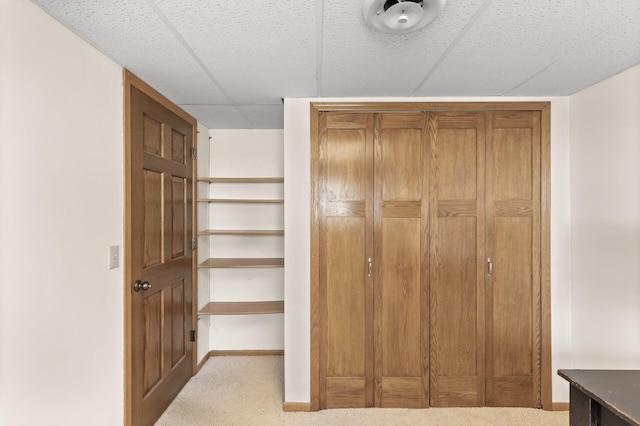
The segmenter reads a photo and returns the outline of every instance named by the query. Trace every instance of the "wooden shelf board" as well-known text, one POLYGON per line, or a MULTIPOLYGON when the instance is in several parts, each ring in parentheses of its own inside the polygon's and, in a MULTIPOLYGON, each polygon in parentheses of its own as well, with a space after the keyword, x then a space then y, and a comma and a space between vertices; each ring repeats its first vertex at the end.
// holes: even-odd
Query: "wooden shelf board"
POLYGON ((284 183, 284 177, 202 177, 196 180, 203 182, 216 183, 284 183))
POLYGON ((199 268, 259 268, 280 267, 284 266, 284 258, 211 258, 206 260, 198 265, 199 268))
POLYGON ((239 315, 262 314, 284 313, 284 301, 256 301, 254 302, 210 302, 201 309, 198 313, 198 315, 239 315))
POLYGON ((284 230, 249 230, 227 229, 211 229, 198 232, 198 235, 245 235, 249 236, 284 235, 284 230))
POLYGON ((200 202, 226 203, 282 203, 285 201, 282 199, 240 199, 218 198, 198 198, 197 201, 200 202))

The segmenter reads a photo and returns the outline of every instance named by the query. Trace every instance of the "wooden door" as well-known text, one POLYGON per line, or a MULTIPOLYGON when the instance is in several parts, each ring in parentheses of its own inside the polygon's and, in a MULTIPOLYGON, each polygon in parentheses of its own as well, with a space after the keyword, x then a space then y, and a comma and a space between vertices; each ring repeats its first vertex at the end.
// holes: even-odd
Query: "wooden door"
POLYGON ((154 423, 193 374, 192 359, 193 344, 189 337, 192 327, 192 253, 191 246, 193 213, 192 204, 192 148, 195 123, 185 120, 137 88, 131 85, 130 102, 130 136, 126 154, 128 159, 127 198, 127 246, 130 251, 126 285, 128 346, 127 403, 128 421, 134 425, 150 425, 154 423), (136 280, 140 285, 134 289, 136 280))
POLYGON ((484 406, 484 372, 485 312, 484 277, 485 269, 484 246, 485 223, 484 204, 484 162, 485 136, 484 113, 456 113, 433 113, 429 125, 430 142, 429 146, 430 172, 429 202, 430 206, 430 319, 429 324, 431 335, 430 402, 431 406, 484 406))
POLYGON ((405 114, 376 114, 374 198, 374 252, 373 263, 374 289, 375 407, 426 407, 428 403, 428 328, 423 319, 428 317, 427 273, 428 269, 427 203, 423 203, 427 189, 424 148, 426 122, 424 113, 405 114))
POLYGON ((373 114, 348 114, 332 113, 320 115, 319 159, 320 169, 319 207, 320 227, 319 257, 320 271, 321 338, 320 349, 320 408, 328 408, 373 406, 373 277, 368 271, 368 259, 373 257, 373 236, 372 232, 373 216, 373 114))
POLYGON ((332 113, 320 115, 319 159, 320 169, 320 288, 322 327, 320 355, 320 404, 322 408, 379 406, 390 407, 425 407, 428 401, 428 330, 421 319, 427 317, 427 210, 422 201, 426 188, 424 166, 425 114, 352 114, 332 113))
POLYGON ((541 238, 540 207, 541 187, 540 174, 541 166, 540 113, 535 111, 488 113, 487 146, 486 216, 487 230, 487 257, 491 259, 492 273, 487 275, 486 286, 487 309, 486 376, 486 406, 516 406, 537 407, 541 406, 541 238))
MULTIPOLYGON (((398 104, 395 113, 318 112, 316 162, 312 164, 317 176, 317 217, 313 218, 312 242, 317 242, 318 261, 311 260, 318 279, 312 278, 312 364, 316 358, 318 376, 312 376, 312 398, 320 408, 375 406, 518 406, 537 407, 550 405, 550 384, 548 248, 548 198, 542 199, 548 188, 548 105, 517 105, 521 110, 491 111, 491 105, 481 105, 473 112, 463 103, 460 111, 450 104, 425 105, 435 111, 407 113, 411 108, 398 104), (371 258, 371 274, 366 270, 371 258)), ((384 104, 380 109, 395 109, 384 104)))

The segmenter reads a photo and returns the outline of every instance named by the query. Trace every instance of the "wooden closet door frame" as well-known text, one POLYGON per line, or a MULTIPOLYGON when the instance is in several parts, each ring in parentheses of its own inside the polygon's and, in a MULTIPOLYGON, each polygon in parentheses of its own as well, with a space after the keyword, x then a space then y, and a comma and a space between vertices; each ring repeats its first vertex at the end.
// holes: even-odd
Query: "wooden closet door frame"
POLYGON ((540 267, 541 321, 541 393, 542 409, 552 410, 551 332, 550 250, 550 204, 551 200, 550 149, 550 102, 343 102, 311 102, 310 107, 310 136, 311 222, 310 236, 311 240, 310 313, 310 411, 319 411, 320 363, 321 316, 320 305, 320 274, 319 255, 320 251, 319 212, 318 197, 320 193, 319 134, 319 113, 336 111, 359 113, 412 112, 471 111, 475 112, 498 111, 540 111, 541 117, 540 151, 541 155, 540 188, 541 263, 540 267))

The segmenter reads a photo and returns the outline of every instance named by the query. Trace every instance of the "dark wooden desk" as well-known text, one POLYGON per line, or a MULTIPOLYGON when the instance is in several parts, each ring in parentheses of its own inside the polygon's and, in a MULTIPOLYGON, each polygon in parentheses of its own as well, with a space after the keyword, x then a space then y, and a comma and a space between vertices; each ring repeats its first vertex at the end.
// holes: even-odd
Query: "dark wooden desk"
POLYGON ((558 374, 570 382, 570 426, 622 426, 633 425, 640 426, 640 370, 559 370, 558 374))

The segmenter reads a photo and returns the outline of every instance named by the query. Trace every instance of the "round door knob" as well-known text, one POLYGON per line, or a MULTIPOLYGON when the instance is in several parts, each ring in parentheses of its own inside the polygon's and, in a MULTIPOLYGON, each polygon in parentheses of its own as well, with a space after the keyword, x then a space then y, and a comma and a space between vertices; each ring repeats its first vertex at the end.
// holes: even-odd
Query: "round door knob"
POLYGON ((151 286, 149 282, 148 281, 144 281, 138 280, 134 283, 134 291, 139 292, 148 290, 151 286))

